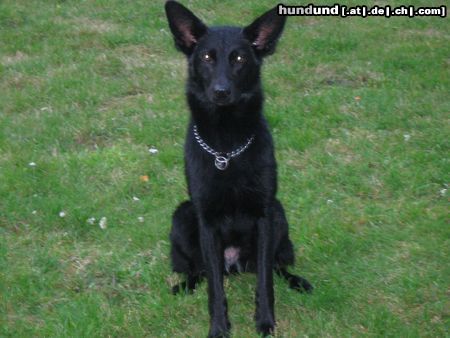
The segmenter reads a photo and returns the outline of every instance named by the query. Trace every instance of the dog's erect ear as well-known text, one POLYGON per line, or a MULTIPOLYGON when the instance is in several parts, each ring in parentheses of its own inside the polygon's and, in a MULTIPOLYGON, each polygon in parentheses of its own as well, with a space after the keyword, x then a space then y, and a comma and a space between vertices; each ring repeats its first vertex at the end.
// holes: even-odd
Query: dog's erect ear
POLYGON ((166 14, 168 19, 169 25, 174 37, 176 47, 189 56, 199 39, 207 32, 207 26, 202 23, 191 11, 176 1, 167 1, 165 5, 166 14))
POLYGON ((264 56, 272 54, 275 50, 276 44, 278 39, 281 35, 285 24, 286 18, 285 16, 278 15, 276 6, 274 8, 268 11, 258 18, 251 24, 243 29, 243 33, 246 39, 248 39, 252 44, 256 53, 259 55, 264 56))

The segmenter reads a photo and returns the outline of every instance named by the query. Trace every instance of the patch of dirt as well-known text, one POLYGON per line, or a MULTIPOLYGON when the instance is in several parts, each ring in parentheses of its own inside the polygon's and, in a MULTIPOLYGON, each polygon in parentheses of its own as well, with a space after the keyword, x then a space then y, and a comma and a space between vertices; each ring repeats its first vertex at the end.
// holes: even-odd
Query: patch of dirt
POLYGON ((338 139, 329 138, 326 142, 325 147, 325 151, 332 157, 345 164, 348 164, 358 160, 359 156, 353 152, 350 148, 338 139))
POLYGON ((115 110, 135 107, 139 106, 137 102, 141 100, 145 100, 145 102, 149 104, 153 103, 153 96, 149 93, 134 93, 126 96, 118 97, 113 98, 105 102, 99 110, 100 111, 115 110))
POLYGON ((379 82, 384 79, 384 74, 376 72, 365 69, 364 70, 356 69, 338 69, 340 68, 329 64, 320 64, 313 70, 320 83, 323 84, 333 86, 333 85, 351 87, 358 87, 363 86, 367 84, 379 82))
POLYGON ((1 58, 1 64, 3 64, 5 66, 13 65, 15 64, 23 61, 29 59, 29 56, 26 54, 20 51, 18 51, 13 55, 8 55, 1 58))
POLYGON ((114 23, 108 22, 104 20, 88 18, 86 17, 80 17, 67 19, 59 17, 54 19, 56 23, 70 24, 74 26, 75 30, 79 32, 88 32, 102 34, 110 32, 119 30, 119 25, 114 23))
POLYGON ((0 89, 9 90, 12 88, 17 89, 21 89, 30 86, 37 87, 41 86, 43 82, 43 78, 41 77, 29 75, 25 75, 19 72, 13 72, 5 76, 2 82, 0 82, 0 89))
POLYGON ((131 70, 137 68, 143 68, 147 66, 151 62, 155 59, 156 55, 151 52, 150 48, 145 46, 137 45, 129 45, 131 46, 120 47, 115 50, 115 52, 118 56, 118 57, 124 65, 127 70, 131 70))
POLYGON ((416 37, 421 36, 419 37, 433 38, 450 39, 450 34, 446 33, 446 32, 431 28, 426 29, 418 30, 420 29, 415 29, 404 30, 399 33, 401 37, 410 38, 416 37))

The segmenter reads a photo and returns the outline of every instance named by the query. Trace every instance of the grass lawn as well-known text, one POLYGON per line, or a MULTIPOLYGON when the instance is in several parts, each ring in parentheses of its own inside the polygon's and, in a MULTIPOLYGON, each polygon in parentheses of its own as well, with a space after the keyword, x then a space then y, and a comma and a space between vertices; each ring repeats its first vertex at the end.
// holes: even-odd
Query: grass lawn
MULTIPOLYGON (((205 337, 208 330, 206 283, 192 296, 171 296, 168 288, 180 278, 170 270, 168 237, 173 209, 187 197, 182 152, 188 113, 184 97, 185 59, 173 46, 163 10, 163 1, 62 1, 2 0, 0 4, 0 337, 205 337)), ((268 59, 264 67, 265 113, 273 131, 279 168, 279 195, 286 209, 297 258, 295 271, 309 279, 317 287, 312 295, 303 295, 289 289, 283 280, 275 278, 277 337, 347 337, 351 336, 438 337, 449 336, 450 230, 448 220, 450 76, 450 27, 448 18, 372 18, 290 17, 276 54, 268 59)), ((277 2, 261 0, 241 1, 193 1, 182 1, 209 24, 247 24, 277 2)), ((253 319, 255 275, 240 275, 225 280, 233 337, 256 337, 253 319)), ((444 1, 409 1, 407 5, 444 5, 444 1)), ((345 1, 346 5, 362 5, 356 1, 345 1)), ((406 4, 397 0, 382 4, 406 4)))

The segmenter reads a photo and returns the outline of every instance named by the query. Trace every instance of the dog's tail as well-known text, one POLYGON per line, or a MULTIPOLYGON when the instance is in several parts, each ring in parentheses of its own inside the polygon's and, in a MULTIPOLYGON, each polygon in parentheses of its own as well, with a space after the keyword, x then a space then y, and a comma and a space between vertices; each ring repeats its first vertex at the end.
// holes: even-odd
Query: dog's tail
POLYGON ((312 293, 313 289, 314 289, 312 285, 307 280, 302 277, 289 273, 286 268, 282 267, 278 267, 274 270, 279 276, 284 278, 289 284, 289 287, 300 292, 312 293))

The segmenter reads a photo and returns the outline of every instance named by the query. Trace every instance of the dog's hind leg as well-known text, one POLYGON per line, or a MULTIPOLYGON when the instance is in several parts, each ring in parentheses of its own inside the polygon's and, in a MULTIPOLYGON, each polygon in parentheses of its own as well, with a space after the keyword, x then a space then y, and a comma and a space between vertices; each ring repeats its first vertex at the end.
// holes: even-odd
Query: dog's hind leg
POLYGON ((172 294, 176 295, 177 294, 184 291, 184 293, 191 294, 196 289, 197 285, 201 282, 202 278, 201 274, 196 275, 192 275, 188 274, 185 281, 182 282, 173 286, 172 289, 172 294))
POLYGON ((312 292, 313 287, 305 278, 288 272, 286 266, 294 264, 295 257, 292 243, 289 238, 288 229, 288 225, 284 210, 280 202, 276 199, 274 214, 274 218, 276 233, 278 235, 278 239, 276 243, 275 258, 275 271, 279 276, 284 278, 289 284, 289 287, 300 292, 312 292))
POLYGON ((203 267, 198 237, 198 224, 193 205, 189 200, 180 204, 173 215, 172 228, 170 235, 171 245, 171 259, 173 271, 186 274, 186 280, 172 287, 172 293, 175 294, 184 291, 191 294, 199 282, 201 282, 203 275, 202 271, 203 267))

